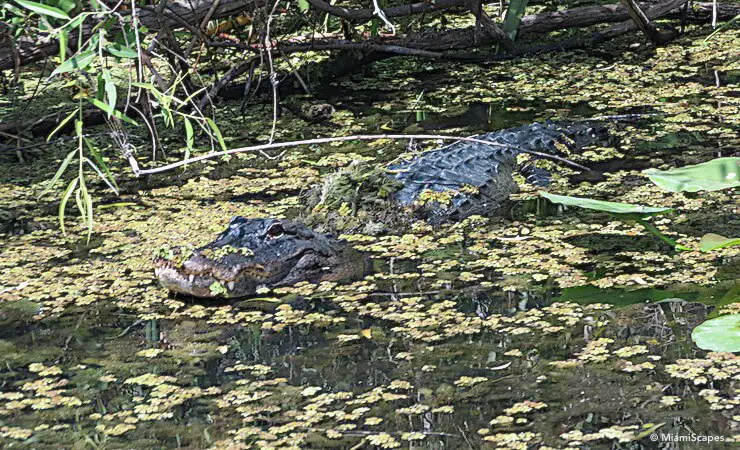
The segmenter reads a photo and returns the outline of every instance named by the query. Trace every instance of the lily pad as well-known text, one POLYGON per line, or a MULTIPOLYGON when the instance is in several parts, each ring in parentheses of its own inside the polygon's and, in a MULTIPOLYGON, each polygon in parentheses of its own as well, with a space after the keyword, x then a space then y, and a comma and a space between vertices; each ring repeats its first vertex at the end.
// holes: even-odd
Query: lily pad
POLYGON ((727 247, 738 245, 740 245, 740 238, 727 238, 723 236, 716 234, 710 233, 705 235, 701 238, 700 245, 700 250, 705 252, 727 247))
POLYGON ((669 212, 673 209, 662 207, 652 207, 615 202, 604 201, 578 197, 564 196, 552 194, 540 191, 539 194, 552 202, 562 204, 569 206, 573 206, 616 214, 629 215, 645 217, 669 212))
POLYGON ((740 352, 740 314, 731 314, 708 320, 695 328, 692 333, 692 338, 698 347, 702 349, 720 352, 740 352))
POLYGON ((703 163, 665 171, 650 169, 643 171, 650 179, 654 183, 666 191, 677 192, 716 191, 740 186, 740 157, 728 157, 716 159, 703 163))

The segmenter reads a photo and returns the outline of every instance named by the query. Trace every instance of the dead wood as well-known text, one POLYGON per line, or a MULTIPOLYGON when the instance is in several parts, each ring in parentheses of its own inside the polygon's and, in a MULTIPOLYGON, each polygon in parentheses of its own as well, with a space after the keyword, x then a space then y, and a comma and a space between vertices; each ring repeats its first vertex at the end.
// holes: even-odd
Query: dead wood
MULTIPOLYGON (((211 12, 211 18, 216 19, 249 11, 264 5, 266 0, 220 0, 214 9, 214 0, 181 0, 167 3, 159 18, 155 10, 146 8, 139 11, 141 22, 151 30, 160 30, 164 26, 174 29, 187 29, 197 36, 204 18, 211 12)), ((629 19, 629 13, 619 4, 581 7, 568 10, 523 16, 517 35, 544 33, 561 29, 587 27, 601 23, 620 22, 629 19)), ((434 52, 468 48, 465 42, 475 42, 475 33, 468 30, 439 31, 436 36, 421 33, 414 36, 396 37, 385 43, 383 39, 372 44, 393 46, 378 51, 389 51, 400 54, 412 54, 413 50, 434 52), (423 39, 428 38, 440 40, 424 46, 423 39), (399 38, 410 44, 398 43, 399 38)), ((0 70, 11 69, 35 62, 58 53, 58 43, 49 36, 40 35, 33 37, 22 37, 12 42, 6 38, 0 39, 0 70)), ((465 6, 468 0, 439 0, 435 2, 426 1, 384 9, 387 18, 398 17, 465 6)), ((331 5, 323 0, 308 0, 316 9, 351 20, 368 20, 373 18, 372 9, 350 9, 331 5)), ((695 3, 689 10, 686 19, 695 22, 703 22, 711 19, 713 3, 695 3)), ((325 42, 317 41, 312 48, 304 43, 291 48, 291 44, 281 45, 281 51, 288 52, 312 50, 322 46, 326 50, 334 50, 337 42, 325 42)), ((718 17, 721 21, 740 15, 740 4, 718 4, 718 17)), ((490 45, 497 42, 503 42, 494 31, 483 34, 478 45, 490 45)), ((656 3, 638 3, 640 9, 648 8, 656 3)), ((73 34, 69 40, 73 50, 77 37, 73 34)), ((437 57, 441 55, 420 55, 416 56, 437 57)), ((483 23, 484 27, 494 30, 483 23)))

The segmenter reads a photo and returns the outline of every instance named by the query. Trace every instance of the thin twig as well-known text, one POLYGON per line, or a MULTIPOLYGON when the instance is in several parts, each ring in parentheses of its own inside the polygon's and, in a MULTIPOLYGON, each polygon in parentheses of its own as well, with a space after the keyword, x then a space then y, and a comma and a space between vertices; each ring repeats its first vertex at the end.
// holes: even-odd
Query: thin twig
MULTIPOLYGON (((272 86, 273 108, 273 120, 269 139, 269 143, 273 143, 276 130, 278 115, 278 86, 280 81, 277 79, 277 75, 274 69, 273 57, 271 51, 267 51, 268 64, 269 70, 269 79, 272 86)), ((280 0, 276 0, 268 16, 265 35, 263 42, 264 49, 267 49, 271 42, 271 26, 274 16, 276 10, 280 0)))
POLYGON ((403 139, 428 139, 447 140, 471 142, 491 146, 510 149, 522 153, 526 153, 546 159, 551 159, 585 171, 590 171, 589 168, 555 155, 524 149, 514 146, 487 141, 472 137, 458 137, 454 136, 415 134, 408 135, 400 134, 381 134, 379 135, 359 135, 324 138, 317 138, 305 140, 266 144, 239 148, 202 155, 153 169, 139 170, 136 176, 147 175, 168 171, 188 164, 222 156, 246 152, 263 152, 267 150, 307 145, 358 140, 403 139))

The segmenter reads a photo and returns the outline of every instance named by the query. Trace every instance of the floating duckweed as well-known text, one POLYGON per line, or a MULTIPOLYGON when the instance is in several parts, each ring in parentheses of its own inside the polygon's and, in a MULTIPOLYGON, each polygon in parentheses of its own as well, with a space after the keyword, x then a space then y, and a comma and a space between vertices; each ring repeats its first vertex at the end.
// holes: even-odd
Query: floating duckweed
POLYGON ((474 385, 480 383, 488 381, 488 378, 484 377, 475 377, 463 376, 454 381, 454 385, 461 387, 469 387, 474 385))

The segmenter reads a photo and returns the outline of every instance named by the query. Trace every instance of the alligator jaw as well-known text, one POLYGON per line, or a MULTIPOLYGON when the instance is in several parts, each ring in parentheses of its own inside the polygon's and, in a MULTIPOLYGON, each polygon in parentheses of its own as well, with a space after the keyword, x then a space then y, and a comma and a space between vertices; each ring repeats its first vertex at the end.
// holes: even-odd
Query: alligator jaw
POLYGON ((264 280, 257 275, 256 270, 245 270, 237 277, 228 279, 220 277, 216 274, 217 270, 188 271, 188 269, 178 268, 167 260, 157 259, 155 263, 155 274, 162 286, 172 291, 197 297, 210 298, 220 297, 225 298, 231 298, 252 295, 260 284, 264 284, 264 280))
POLYGON ((261 286, 272 287, 291 285, 301 281, 316 282, 358 277, 364 274, 365 263, 352 257, 354 253, 345 244, 313 231, 303 225, 280 219, 254 219, 235 217, 229 222, 229 227, 212 242, 200 248, 184 247, 159 249, 154 261, 155 273, 162 286, 172 291, 198 297, 212 298, 216 297, 231 298, 253 295, 261 286))

